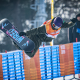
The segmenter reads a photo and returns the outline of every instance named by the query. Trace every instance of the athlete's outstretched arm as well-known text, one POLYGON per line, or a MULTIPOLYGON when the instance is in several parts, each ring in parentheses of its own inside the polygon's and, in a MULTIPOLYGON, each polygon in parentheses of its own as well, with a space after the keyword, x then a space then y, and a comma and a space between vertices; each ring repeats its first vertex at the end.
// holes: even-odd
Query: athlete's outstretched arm
POLYGON ((73 19, 72 18, 70 22, 63 22, 62 26, 60 27, 63 28, 69 28, 74 26, 77 20, 78 19, 74 18, 73 19))

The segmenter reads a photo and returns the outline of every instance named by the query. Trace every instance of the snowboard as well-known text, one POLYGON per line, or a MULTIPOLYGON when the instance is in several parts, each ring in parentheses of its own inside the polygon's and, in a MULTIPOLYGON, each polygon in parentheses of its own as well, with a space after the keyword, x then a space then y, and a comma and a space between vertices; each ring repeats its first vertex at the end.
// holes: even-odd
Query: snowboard
POLYGON ((34 49, 35 45, 33 41, 26 36, 24 35, 25 36, 20 36, 19 34, 19 30, 13 25, 12 24, 9 20, 5 18, 6 19, 2 19, 0 22, 0 30, 4 32, 8 37, 12 39, 15 44, 22 50, 23 50, 27 53, 28 52, 32 52, 34 49))

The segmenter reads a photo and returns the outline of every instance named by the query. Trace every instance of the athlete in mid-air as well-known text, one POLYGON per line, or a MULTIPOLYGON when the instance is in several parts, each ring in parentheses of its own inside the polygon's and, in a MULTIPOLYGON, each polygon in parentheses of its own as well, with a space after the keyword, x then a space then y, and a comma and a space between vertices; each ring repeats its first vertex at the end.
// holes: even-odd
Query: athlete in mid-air
POLYGON ((72 27, 75 23, 76 22, 74 18, 69 22, 63 22, 63 20, 59 17, 55 17, 55 18, 47 21, 43 23, 43 25, 37 28, 35 28, 31 30, 24 32, 20 32, 19 35, 21 36, 25 35, 29 38, 35 43, 35 47, 33 51, 29 53, 26 52, 26 53, 29 57, 33 57, 39 48, 42 42, 51 42, 52 40, 53 39, 57 37, 57 36, 60 32, 61 28, 67 28, 72 27))

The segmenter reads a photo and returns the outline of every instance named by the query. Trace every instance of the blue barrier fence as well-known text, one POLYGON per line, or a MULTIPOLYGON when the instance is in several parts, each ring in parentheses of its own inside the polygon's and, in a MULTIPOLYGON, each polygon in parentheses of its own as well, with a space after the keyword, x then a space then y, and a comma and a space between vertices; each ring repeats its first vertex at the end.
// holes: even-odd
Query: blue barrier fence
MULTIPOLYGON (((60 66, 59 51, 59 45, 55 45, 57 46, 52 46, 40 47, 39 50, 40 65, 41 75, 41 80, 53 79, 54 78, 62 77, 61 75, 60 66)), ((23 55, 22 51, 18 50, 20 51, 16 51, 10 52, 6 54, 5 53, 1 54, 2 56, 2 61, 3 75, 3 79, 6 80, 25 80, 24 68, 23 63, 23 55)), ((74 62, 74 66, 75 74, 79 74, 80 72, 80 42, 76 42, 78 43, 73 43, 73 50, 74 62)))
POLYGON ((61 76, 60 72, 60 68, 59 55, 59 46, 50 46, 46 47, 41 47, 39 48, 40 56, 40 63, 41 75, 41 79, 43 80, 56 78, 61 76))
POLYGON ((75 74, 79 74, 80 72, 80 42, 76 43, 73 43, 73 50, 74 58, 74 62, 75 74))
MULTIPOLYGON (((61 75, 60 68, 59 52, 59 45, 55 45, 57 46, 51 46, 41 47, 39 48, 40 52, 40 63, 41 75, 41 79, 44 80, 51 79, 55 78, 62 77, 61 75)), ((74 66, 75 74, 79 74, 80 72, 80 42, 76 42, 78 43, 73 43, 73 48, 74 62, 74 66)))
POLYGON ((22 51, 15 51, 17 52, 12 52, 4 54, 2 54, 2 60, 3 74, 3 80, 25 80, 24 70, 23 63, 23 56, 22 51))

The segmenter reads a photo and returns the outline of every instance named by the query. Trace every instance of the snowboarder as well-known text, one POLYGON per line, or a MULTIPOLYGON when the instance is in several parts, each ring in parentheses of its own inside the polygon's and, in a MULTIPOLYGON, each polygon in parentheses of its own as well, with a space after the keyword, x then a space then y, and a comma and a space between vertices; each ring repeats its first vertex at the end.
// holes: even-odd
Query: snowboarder
POLYGON ((35 49, 32 51, 34 52, 26 53, 29 57, 33 57, 39 48, 42 42, 51 42, 52 40, 53 39, 57 37, 57 36, 60 32, 61 28, 68 28, 74 25, 75 24, 75 20, 73 19, 69 22, 63 22, 63 21, 60 17, 56 17, 43 23, 43 25, 37 28, 35 28, 26 32, 20 32, 19 35, 21 36, 25 35, 32 40, 35 44, 35 49))

